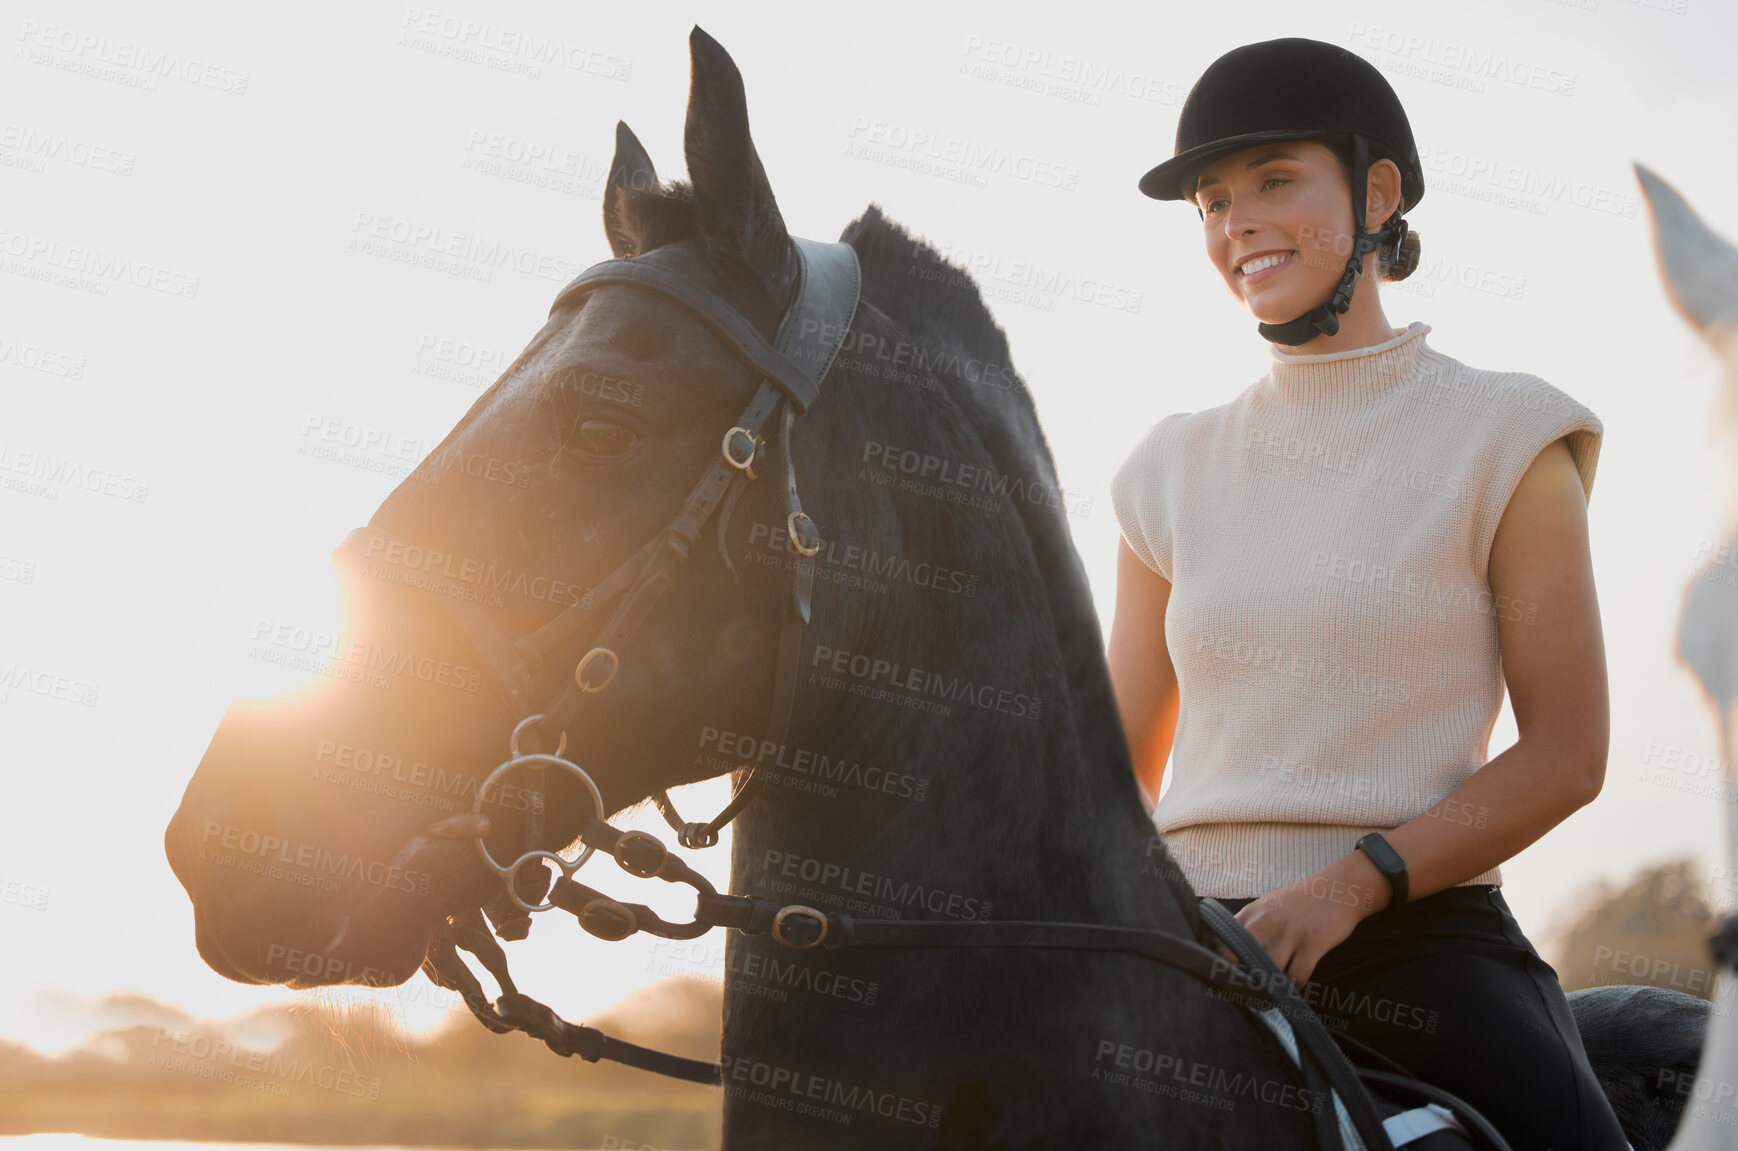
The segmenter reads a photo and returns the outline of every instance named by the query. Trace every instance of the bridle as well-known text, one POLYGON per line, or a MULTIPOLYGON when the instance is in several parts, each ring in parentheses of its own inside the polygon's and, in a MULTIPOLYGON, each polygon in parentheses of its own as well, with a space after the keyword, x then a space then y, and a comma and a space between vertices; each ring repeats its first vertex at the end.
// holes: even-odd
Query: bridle
MULTIPOLYGON (((847 913, 721 892, 651 834, 611 826, 598 787, 584 768, 562 756, 572 719, 616 679, 624 646, 666 591, 714 512, 720 553, 734 577, 724 540, 731 509, 763 461, 771 424, 785 486, 787 532, 797 556, 785 602, 767 739, 782 746, 792 714, 802 628, 808 623, 819 532, 801 508, 790 442, 794 420, 812 404, 847 335, 860 299, 860 269, 851 245, 792 238, 798 266, 795 297, 771 343, 728 302, 677 274, 639 259, 612 259, 590 266, 562 290, 531 349, 538 347, 565 312, 602 285, 628 285, 668 299, 704 325, 761 380, 755 394, 679 510, 658 532, 579 601, 529 634, 510 639, 487 613, 458 597, 434 600, 480 654, 496 692, 519 719, 509 740, 509 756, 478 785, 470 813, 438 820, 417 837, 472 838, 483 863, 502 883, 502 892, 486 906, 459 912, 437 927, 422 970, 438 985, 458 992, 477 1019, 494 1032, 526 1031, 563 1056, 610 1060, 697 1083, 721 1084, 720 1065, 652 1050, 561 1019, 551 1008, 517 991, 497 939, 523 939, 532 913, 561 907, 594 936, 617 941, 640 931, 670 939, 694 939, 716 927, 766 935, 794 950, 888 947, 1011 948, 1128 952, 1179 969, 1240 1002, 1259 1000, 1270 1006, 1251 1010, 1279 1036, 1317 1102, 1332 1098, 1334 1106, 1313 1108, 1319 1146, 1383 1150, 1465 1122, 1492 1147, 1507 1147, 1473 1110, 1439 1089, 1417 1083, 1378 1052, 1367 1052, 1400 1074, 1354 1068, 1285 974, 1222 904, 1201 899, 1200 921, 1239 957, 1235 965, 1200 943, 1159 930, 1072 922, 857 919, 847 913), (537 802, 527 823, 526 850, 505 867, 488 851, 484 798, 497 781, 514 769, 535 771, 540 796, 550 767, 574 775, 595 809, 579 833, 582 850, 573 860, 543 848, 543 804, 537 802), (620 902, 573 878, 597 851, 607 852, 629 875, 688 885, 697 893, 693 920, 671 923, 643 904, 620 902), (1382 1121, 1361 1078, 1406 1091, 1425 1104, 1382 1121), (568 674, 559 656, 592 628, 611 604, 614 608, 568 674), (496 980, 502 993, 492 1002, 459 951, 471 952, 496 980), (520 742, 542 730, 560 733, 555 751, 522 750, 520 742), (554 882, 544 867, 520 872, 531 859, 556 867, 554 882)), ((706 848, 751 799, 759 780, 751 761, 724 808, 706 822, 683 821, 663 788, 652 795, 683 847, 706 848)), ((351 533, 336 551, 341 563, 395 541, 370 526, 351 533)))
MULTIPOLYGON (((775 443, 785 481, 786 526, 795 559, 783 616, 767 739, 783 744, 794 704, 802 628, 809 621, 818 530, 801 506, 790 443, 794 420, 812 404, 854 318, 860 294, 860 269, 852 246, 792 237, 796 271, 794 301, 783 317, 773 343, 726 301, 675 272, 640 259, 620 258, 593 264, 567 285, 552 304, 549 320, 530 346, 538 348, 564 316, 600 287, 625 284, 661 296, 700 321, 761 380, 756 392, 676 514, 655 535, 575 603, 531 633, 510 639, 487 612, 464 599, 445 597, 436 602, 483 659, 492 687, 519 721, 510 740, 511 759, 490 776, 490 783, 511 767, 547 768, 566 747, 567 729, 588 701, 608 688, 621 668, 621 650, 667 590, 715 510, 718 514, 717 545, 727 571, 736 576, 726 545, 729 515, 764 461, 769 438, 775 443), (546 669, 566 666, 556 660, 613 605, 614 610, 552 695, 538 691, 546 669), (561 733, 554 754, 521 753, 520 741, 540 728, 561 733)), ((534 850, 543 838, 543 803, 535 802, 527 828, 528 852, 504 868, 478 843, 485 865, 506 881, 507 906, 497 910, 518 931, 529 925, 525 915, 552 905, 527 903, 518 892, 517 867, 531 856, 555 862, 569 877, 590 853, 569 864, 552 852, 534 850)), ((742 811, 761 779, 750 760, 727 805, 708 821, 683 821, 664 788, 652 794, 658 808, 687 849, 716 845, 719 830, 742 811)), ((396 542, 372 525, 352 532, 336 551, 340 560, 357 560, 396 542)), ((595 784, 583 777, 598 803, 595 784)))

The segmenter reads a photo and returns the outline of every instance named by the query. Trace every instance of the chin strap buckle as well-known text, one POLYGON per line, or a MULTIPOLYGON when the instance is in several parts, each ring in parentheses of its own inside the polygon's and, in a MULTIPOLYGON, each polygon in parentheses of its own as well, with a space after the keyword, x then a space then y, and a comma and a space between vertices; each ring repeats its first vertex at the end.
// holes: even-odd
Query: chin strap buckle
POLYGON ((1258 332, 1271 342, 1298 347, 1319 335, 1332 336, 1339 332, 1339 315, 1349 310, 1352 295, 1366 255, 1381 248, 1392 237, 1394 263, 1398 263, 1400 250, 1410 228, 1402 215, 1395 224, 1374 232, 1363 231, 1366 208, 1363 179, 1368 170, 1368 144, 1361 134, 1353 133, 1352 198, 1354 228, 1357 232, 1342 278, 1328 301, 1290 321, 1280 324, 1259 323, 1258 332))

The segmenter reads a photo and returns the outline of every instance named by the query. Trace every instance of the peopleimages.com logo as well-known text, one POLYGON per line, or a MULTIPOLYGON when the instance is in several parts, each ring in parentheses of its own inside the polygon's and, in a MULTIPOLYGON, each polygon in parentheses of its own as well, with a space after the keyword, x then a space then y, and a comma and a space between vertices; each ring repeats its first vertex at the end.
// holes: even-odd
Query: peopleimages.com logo
POLYGON ((406 675, 422 682, 473 693, 480 691, 481 670, 370 642, 356 641, 341 643, 337 635, 306 627, 259 618, 255 623, 250 654, 300 655, 335 668, 348 667, 371 678, 373 672, 406 675))
POLYGON ((295 843, 275 835, 212 820, 206 822, 202 830, 198 860, 295 882, 335 892, 338 881, 359 881, 374 886, 427 896, 432 878, 429 872, 403 868, 378 860, 372 860, 313 843, 295 843))

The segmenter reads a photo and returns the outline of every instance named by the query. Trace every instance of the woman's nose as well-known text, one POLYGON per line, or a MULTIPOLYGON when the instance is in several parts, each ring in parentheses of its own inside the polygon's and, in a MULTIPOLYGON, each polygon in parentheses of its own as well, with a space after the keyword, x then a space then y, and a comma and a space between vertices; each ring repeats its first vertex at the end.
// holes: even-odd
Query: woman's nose
POLYGON ((1256 216, 1252 208, 1246 203, 1233 202, 1225 211, 1225 226, 1227 235, 1232 237, 1248 235, 1256 231, 1260 221, 1256 216))

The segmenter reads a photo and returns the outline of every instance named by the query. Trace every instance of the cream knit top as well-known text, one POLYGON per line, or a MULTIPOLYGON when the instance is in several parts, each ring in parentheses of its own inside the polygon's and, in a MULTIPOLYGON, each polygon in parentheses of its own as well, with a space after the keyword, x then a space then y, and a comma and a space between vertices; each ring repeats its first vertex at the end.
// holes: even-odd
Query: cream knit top
MULTIPOLYGON (((1527 621, 1538 605, 1493 597, 1486 575, 1501 513, 1541 449, 1565 435, 1589 499, 1603 430, 1594 412, 1535 375, 1472 369, 1428 346, 1429 325, 1416 322, 1385 343, 1343 352, 1299 356, 1273 348, 1271 371, 1227 405, 1161 418, 1132 450, 1112 479, 1111 500, 1122 534, 1137 557, 1172 584, 1164 633, 1181 691, 1171 782, 1152 816, 1180 869, 1200 896, 1254 897, 1304 877, 1345 855, 1365 832, 1390 830, 1430 809, 1482 766, 1504 695, 1497 615, 1527 621)), ((1441 817, 1470 826, 1483 813, 1450 808, 1441 817)), ((1463 882, 1500 884, 1499 868, 1463 882)))

